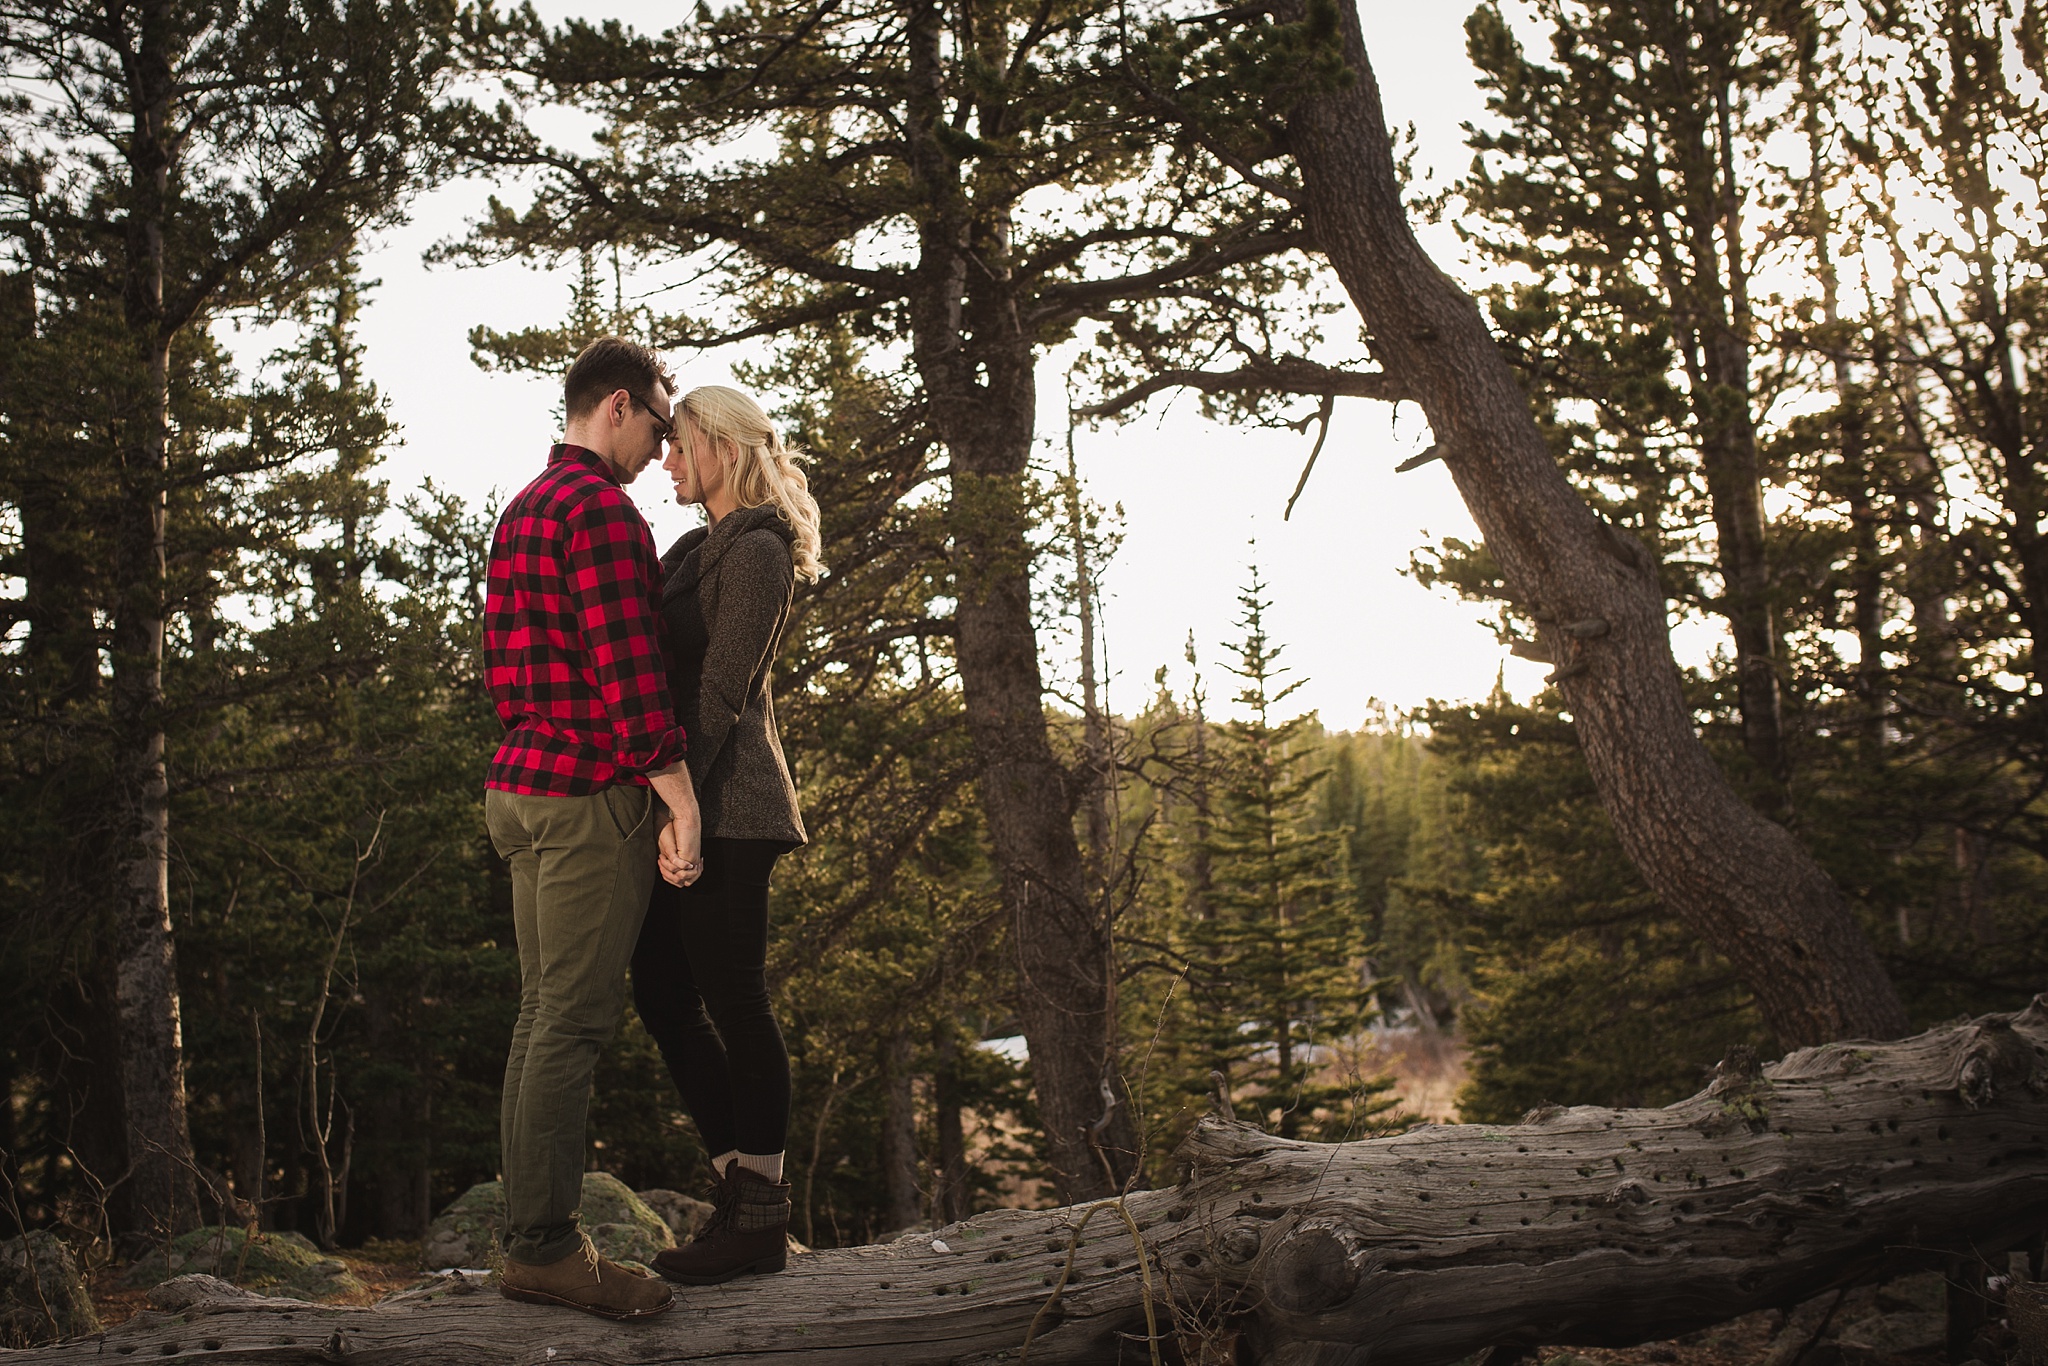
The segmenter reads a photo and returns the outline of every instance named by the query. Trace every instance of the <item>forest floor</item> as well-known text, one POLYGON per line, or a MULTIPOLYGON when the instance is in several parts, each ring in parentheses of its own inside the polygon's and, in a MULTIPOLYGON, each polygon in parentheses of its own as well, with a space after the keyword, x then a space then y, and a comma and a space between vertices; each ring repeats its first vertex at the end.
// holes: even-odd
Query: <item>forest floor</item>
MULTIPOLYGON (((1939 1273, 1925 1273, 1878 1286, 1848 1291, 1818 1332, 1806 1321, 1777 1311, 1759 1312, 1670 1340, 1619 1349, 1541 1349, 1530 1360, 1530 1366, 1795 1366, 1944 1366, 1944 1283, 1939 1273)), ((339 1254, 364 1289, 331 1303, 368 1304, 420 1282, 418 1243, 384 1242, 339 1254)), ((103 1324, 111 1327, 143 1309, 146 1291, 120 1287, 118 1267, 95 1275, 91 1292, 103 1324)), ((1992 1328, 1990 1346, 2001 1349, 1979 1354, 1989 1366, 2008 1359, 2009 1342, 1996 1342, 2000 1330, 1992 1328)))

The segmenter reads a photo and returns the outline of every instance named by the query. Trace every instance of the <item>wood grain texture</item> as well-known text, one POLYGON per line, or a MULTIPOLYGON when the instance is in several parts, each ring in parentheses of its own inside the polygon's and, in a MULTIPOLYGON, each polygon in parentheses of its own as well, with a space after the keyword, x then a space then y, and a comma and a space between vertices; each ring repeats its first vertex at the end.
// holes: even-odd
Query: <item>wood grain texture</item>
MULTIPOLYGON (((1397 1137, 1339 1145, 1283 1141, 1236 1123, 1206 1119, 1183 1148, 1180 1185, 1126 1197, 1153 1286, 1160 1331, 1240 1338, 1261 1362, 1435 1366, 1492 1345, 1618 1345, 1662 1338, 1749 1312, 1939 1263, 1954 1252, 2015 1246, 2048 1224, 2048 996, 2023 1011, 1941 1028, 1900 1042, 1831 1044, 1796 1053, 1770 1068, 1730 1058, 1697 1096, 1661 1110, 1544 1109, 1517 1126, 1427 1125, 1397 1137)), ((1086 1366, 1144 1359, 1145 1314, 1137 1244, 1113 1203, 985 1214, 926 1236, 793 1258, 786 1274, 731 1286, 681 1290, 676 1311, 632 1327, 504 1301, 488 1290, 418 1292, 374 1308, 339 1309, 266 1299, 205 1301, 179 1314, 146 1313, 104 1335, 4 1357, 13 1366, 205 1356, 260 1363, 798 1363, 836 1366, 1014 1362, 1035 1318, 1031 1362, 1086 1366), (1072 1254, 1068 1286, 1052 1294, 1072 1254)))

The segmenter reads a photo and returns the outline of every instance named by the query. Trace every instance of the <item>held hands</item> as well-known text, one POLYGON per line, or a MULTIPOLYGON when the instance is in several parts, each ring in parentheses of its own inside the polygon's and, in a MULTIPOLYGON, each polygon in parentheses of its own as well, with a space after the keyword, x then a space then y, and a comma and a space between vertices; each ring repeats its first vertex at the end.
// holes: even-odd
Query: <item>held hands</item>
POLYGON ((656 795, 667 807, 668 817, 658 834, 658 871, 665 880, 678 887, 691 886, 701 875, 703 867, 701 845, 702 821, 686 765, 680 760, 666 768, 649 774, 648 779, 656 795))
POLYGON ((664 880, 678 887, 690 886, 700 877, 703 869, 699 826, 694 809, 684 817, 673 818, 663 824, 658 836, 659 854, 658 868, 664 880))

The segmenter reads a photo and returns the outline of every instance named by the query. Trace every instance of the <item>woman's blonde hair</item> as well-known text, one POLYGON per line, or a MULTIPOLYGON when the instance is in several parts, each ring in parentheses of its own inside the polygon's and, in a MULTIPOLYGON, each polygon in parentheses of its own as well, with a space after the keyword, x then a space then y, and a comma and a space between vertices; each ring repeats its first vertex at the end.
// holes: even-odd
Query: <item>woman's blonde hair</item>
POLYGON ((824 571, 820 556, 819 510, 798 460, 801 452, 787 448, 759 403, 743 391, 714 385, 695 388, 681 398, 676 410, 710 441, 714 453, 725 465, 726 479, 739 507, 775 506, 794 531, 793 557, 796 576, 806 582, 816 582, 824 571))

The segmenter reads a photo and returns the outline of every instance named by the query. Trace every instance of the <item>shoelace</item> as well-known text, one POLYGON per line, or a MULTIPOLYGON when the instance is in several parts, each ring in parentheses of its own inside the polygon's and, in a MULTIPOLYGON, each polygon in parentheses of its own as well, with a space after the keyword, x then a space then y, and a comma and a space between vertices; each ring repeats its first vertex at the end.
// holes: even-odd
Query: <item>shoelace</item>
POLYGON ((594 1280, 601 1282, 603 1277, 600 1270, 599 1255, 589 1234, 585 1231, 581 1235, 581 1249, 586 1266, 594 1280))
POLYGON ((706 1239, 730 1224, 736 1212, 740 1196, 739 1182, 720 1178, 715 1183, 712 1193, 713 1212, 692 1239, 693 1242, 706 1239))

